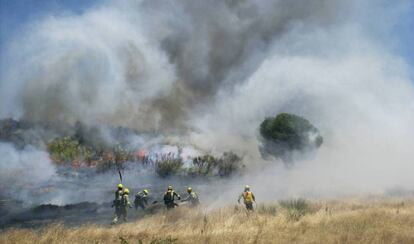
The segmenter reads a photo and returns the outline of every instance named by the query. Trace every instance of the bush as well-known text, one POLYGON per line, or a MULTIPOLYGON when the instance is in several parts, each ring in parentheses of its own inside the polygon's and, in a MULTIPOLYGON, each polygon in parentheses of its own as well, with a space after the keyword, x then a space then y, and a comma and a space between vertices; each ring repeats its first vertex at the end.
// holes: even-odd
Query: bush
POLYGON ((269 215, 276 216, 277 212, 277 206, 275 204, 269 205, 263 204, 259 204, 257 207, 257 212, 260 214, 264 214, 269 215))
POLYGON ((127 150, 120 144, 117 144, 113 149, 114 160, 116 164, 117 164, 128 161, 131 157, 131 153, 127 150))
POLYGON ((193 166, 189 169, 188 174, 192 176, 205 176, 212 175, 215 173, 213 172, 217 165, 218 161, 216 158, 210 155, 203 155, 205 156, 193 158, 192 162, 193 166))
POLYGON ((305 199, 299 198, 298 199, 294 199, 286 200, 279 201, 279 205, 287 210, 287 215, 288 219, 293 221, 297 221, 302 217, 309 212, 310 212, 310 207, 308 203, 305 199))
POLYGON ((192 176, 216 176, 227 177, 241 171, 242 168, 244 168, 244 165, 242 165, 242 158, 232 152, 225 152, 219 159, 211 155, 205 155, 201 157, 197 157, 193 159, 193 166, 188 170, 188 174, 192 176))
POLYGON ((169 159, 157 161, 155 164, 155 171, 159 176, 164 178, 169 176, 174 175, 178 173, 182 170, 183 163, 181 158, 176 158, 178 159, 169 159))
POLYGON ((62 138, 55 139, 48 144, 48 150, 50 154, 52 159, 56 162, 70 162, 74 160, 78 160, 82 159, 87 160, 91 160, 93 154, 91 149, 85 146, 80 145, 78 141, 69 137, 62 138))
POLYGON ((220 159, 217 165, 218 167, 218 172, 219 176, 225 177, 230 176, 237 172, 240 172, 241 168, 245 166, 241 164, 242 160, 243 159, 234 153, 230 152, 225 152, 221 158, 220 159))
POLYGON ((169 236, 165 238, 156 238, 152 240, 151 240, 150 244, 170 244, 177 243, 178 239, 179 238, 173 238, 170 236, 169 236))

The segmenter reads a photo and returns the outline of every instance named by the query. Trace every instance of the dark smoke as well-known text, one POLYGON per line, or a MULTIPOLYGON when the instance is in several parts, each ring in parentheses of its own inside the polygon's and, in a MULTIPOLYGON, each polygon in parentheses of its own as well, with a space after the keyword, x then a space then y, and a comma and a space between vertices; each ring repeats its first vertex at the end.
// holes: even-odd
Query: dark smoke
POLYGON ((250 76, 267 57, 271 44, 278 41, 295 26, 300 25, 308 31, 334 26, 353 3, 345 5, 338 1, 301 1, 263 1, 259 2, 241 1, 127 1, 117 2, 79 16, 48 18, 36 24, 24 33, 30 41, 20 42, 12 54, 18 63, 4 80, 19 80, 12 88, 17 100, 13 107, 2 109, 2 117, 19 116, 28 120, 96 123, 108 123, 147 131, 188 128, 187 120, 202 107, 208 107, 217 93, 232 89, 250 76))

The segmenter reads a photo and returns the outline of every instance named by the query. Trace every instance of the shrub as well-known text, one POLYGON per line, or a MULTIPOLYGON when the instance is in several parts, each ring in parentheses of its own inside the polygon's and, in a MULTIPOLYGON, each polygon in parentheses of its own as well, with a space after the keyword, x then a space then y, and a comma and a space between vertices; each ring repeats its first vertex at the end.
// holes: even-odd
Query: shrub
POLYGON ((239 172, 244 165, 241 165, 242 159, 242 158, 232 152, 225 152, 221 158, 220 159, 217 165, 218 167, 218 174, 223 177, 226 177, 231 175, 237 172, 239 172))
POLYGON ((155 171, 159 176, 164 178, 169 176, 174 175, 178 173, 182 170, 183 163, 181 158, 176 158, 178 159, 169 159, 157 161, 155 164, 155 171))
POLYGON ((205 156, 193 158, 192 162, 193 166, 189 169, 188 174, 192 176, 202 176, 213 175, 215 169, 217 165, 218 160, 214 157, 210 155, 203 155, 205 156))
POLYGON ((288 219, 294 221, 298 221, 299 219, 310 211, 310 207, 308 203, 305 199, 299 198, 298 199, 294 199, 286 200, 279 201, 279 205, 287 210, 287 215, 288 219))
POLYGON ((91 160, 93 154, 91 149, 85 146, 80 145, 78 141, 69 137, 65 137, 63 138, 58 138, 54 140, 48 144, 48 150, 50 154, 52 159, 56 162, 70 162, 74 160, 78 160, 82 159, 91 160))
POLYGON ((131 153, 122 146, 123 145, 117 144, 113 149, 114 160, 117 164, 119 163, 128 161, 131 157, 131 153))
POLYGON ((264 214, 269 215, 276 216, 277 212, 277 205, 274 204, 270 205, 263 204, 259 204, 257 207, 257 212, 260 214, 264 214))
POLYGON ((178 239, 179 238, 173 238, 170 236, 169 236, 165 238, 156 238, 152 240, 151 240, 150 244, 170 244, 177 243, 178 239))
POLYGON ((201 157, 197 157, 193 159, 193 166, 188 170, 188 174, 192 176, 216 176, 227 177, 237 172, 240 172, 244 165, 242 165, 242 158, 232 152, 225 152, 219 159, 211 155, 205 155, 201 157))

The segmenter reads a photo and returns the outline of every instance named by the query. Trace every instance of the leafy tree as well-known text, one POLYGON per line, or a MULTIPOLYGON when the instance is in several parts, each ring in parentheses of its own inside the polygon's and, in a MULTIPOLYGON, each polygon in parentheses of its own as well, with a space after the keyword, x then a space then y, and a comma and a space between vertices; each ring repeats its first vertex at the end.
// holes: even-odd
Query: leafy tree
POLYGON ((292 152, 303 152, 312 151, 320 147, 323 142, 323 137, 320 135, 319 130, 306 119, 296 115, 287 113, 282 113, 273 118, 267 118, 260 124, 260 133, 264 140, 261 151, 264 156, 271 155, 281 158, 286 161, 291 161, 292 152))

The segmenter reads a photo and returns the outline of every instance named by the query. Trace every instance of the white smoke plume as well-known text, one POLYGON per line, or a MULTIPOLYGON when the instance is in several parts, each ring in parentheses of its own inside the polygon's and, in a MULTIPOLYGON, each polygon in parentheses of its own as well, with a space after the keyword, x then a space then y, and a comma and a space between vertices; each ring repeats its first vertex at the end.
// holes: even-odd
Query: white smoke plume
POLYGON ((221 151, 232 150, 245 156, 251 172, 246 177, 229 185, 225 191, 236 192, 235 186, 250 183, 258 192, 259 198, 274 199, 285 195, 316 194, 328 195, 367 192, 381 192, 397 186, 409 190, 414 190, 414 179, 410 173, 414 171, 414 90, 406 62, 394 52, 395 39, 389 34, 400 13, 409 7, 410 1, 401 1, 391 4, 386 1, 307 1, 303 0, 287 1, 188 1, 124 1, 107 1, 79 15, 48 16, 27 27, 3 55, 9 59, 9 65, 1 75, 0 92, 0 118, 22 118, 33 121, 47 121, 71 123, 78 121, 91 125, 125 126, 144 132, 153 132, 167 136, 176 135, 176 139, 208 151, 221 151), (324 143, 316 157, 298 163, 294 168, 287 170, 275 162, 266 162, 259 157, 258 125, 267 116, 273 116, 281 112, 294 113, 305 117, 318 127, 324 136, 324 143))
MULTIPOLYGON (((54 177, 55 173, 55 169, 47 153, 28 146, 23 150, 18 150, 12 145, 8 143, 0 143, 0 153, 1 157, 0 164, 0 183, 1 185, 0 196, 23 201, 29 201, 36 198, 36 194, 40 194, 40 192, 36 192, 40 186, 45 186, 50 179, 54 177)), ((32 202, 27 202, 27 204, 32 204, 32 202)))

